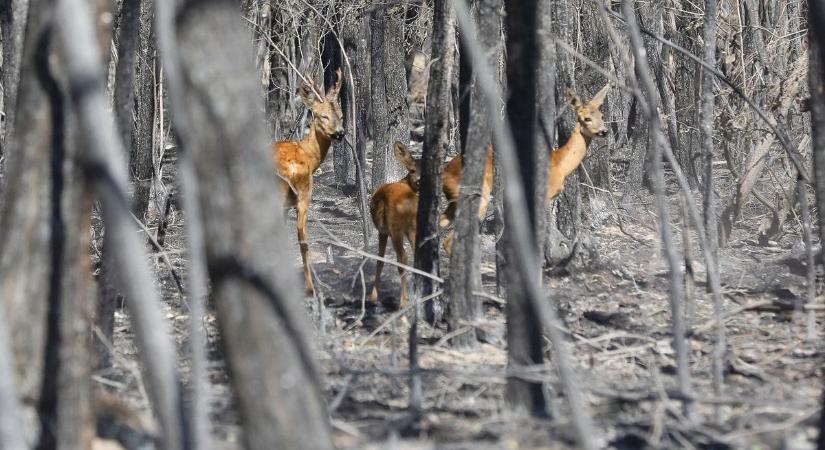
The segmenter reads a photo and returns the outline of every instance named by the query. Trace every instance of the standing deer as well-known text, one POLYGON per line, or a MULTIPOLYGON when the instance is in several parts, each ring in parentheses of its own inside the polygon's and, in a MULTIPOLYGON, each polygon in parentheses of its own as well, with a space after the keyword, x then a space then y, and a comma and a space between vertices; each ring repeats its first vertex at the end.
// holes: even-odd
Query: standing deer
MULTIPOLYGON (((594 137, 606 137, 607 133, 600 108, 603 103, 609 87, 608 83, 587 103, 583 103, 576 93, 568 88, 565 92, 566 99, 577 114, 577 123, 570 138, 559 148, 552 150, 548 178, 547 201, 553 200, 562 192, 566 178, 578 168, 585 156, 590 142, 594 137)), ((440 218, 440 227, 447 227, 453 222, 460 190, 463 167, 463 156, 459 155, 452 159, 445 167, 443 174, 443 192, 448 202, 447 208, 440 218)), ((482 187, 482 199, 479 209, 479 219, 485 216, 492 187, 493 150, 491 145, 487 151, 486 169, 482 187)), ((452 230, 445 240, 444 247, 449 255, 453 237, 452 230)))
MULTIPOLYGON (((370 209, 372 220, 379 234, 379 256, 384 257, 388 237, 392 239, 392 243, 399 263, 408 264, 404 247, 405 236, 414 250, 415 246, 416 221, 418 202, 418 193, 420 185, 420 173, 417 161, 413 159, 406 147, 400 142, 396 141, 394 147, 394 155, 408 170, 406 177, 399 181, 382 185, 374 193, 371 198, 370 209)), ((401 307, 406 304, 408 296, 407 292, 408 274, 400 266, 398 270, 401 277, 400 300, 401 307)), ((378 297, 378 288, 384 261, 378 260, 376 264, 376 273, 371 298, 375 302, 378 297)))
POLYGON ((277 173, 282 180, 281 184, 284 197, 284 207, 289 208, 295 206, 297 210, 297 233, 303 265, 306 290, 309 295, 314 294, 314 287, 308 263, 307 216, 312 193, 313 181, 312 176, 324 160, 333 140, 339 140, 344 137, 343 114, 338 98, 342 82, 341 72, 339 68, 336 72, 337 81, 326 95, 321 95, 322 91, 310 81, 301 85, 297 93, 312 113, 312 121, 307 135, 302 141, 277 141, 272 144, 272 153, 277 173))

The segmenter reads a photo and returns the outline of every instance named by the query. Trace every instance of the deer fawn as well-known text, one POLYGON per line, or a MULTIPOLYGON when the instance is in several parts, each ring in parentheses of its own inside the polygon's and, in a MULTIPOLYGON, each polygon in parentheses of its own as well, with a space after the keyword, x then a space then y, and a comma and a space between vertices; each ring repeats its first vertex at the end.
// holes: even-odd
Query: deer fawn
MULTIPOLYGON (((396 141, 394 148, 395 157, 404 164, 408 171, 407 177, 399 181, 382 185, 374 193, 371 198, 370 209, 372 220, 379 233, 379 256, 384 257, 388 237, 392 239, 392 243, 399 263, 408 264, 404 247, 405 236, 414 250, 415 246, 416 221, 420 180, 418 162, 413 159, 405 145, 396 141)), ((408 275, 400 266, 398 270, 401 277, 400 302, 402 306, 406 304, 408 296, 407 291, 408 275)), ((384 261, 378 260, 376 264, 376 273, 371 298, 375 302, 378 297, 378 288, 384 261)))
POLYGON ((302 84, 298 91, 299 96, 312 113, 312 120, 308 135, 301 141, 277 141, 272 144, 272 154, 277 172, 281 179, 284 198, 284 207, 289 208, 295 206, 297 210, 297 232, 307 293, 314 294, 314 286, 307 260, 308 246, 306 225, 313 184, 312 176, 324 160, 333 140, 339 140, 344 137, 343 115, 338 97, 342 83, 341 70, 336 70, 337 82, 325 96, 319 96, 321 91, 311 82, 302 84))
MULTIPOLYGON (((586 105, 569 87, 565 92, 566 99, 576 112, 577 124, 572 134, 565 144, 551 153, 548 181, 547 200, 555 199, 563 190, 566 177, 576 170, 584 158, 590 141, 595 137, 605 137, 607 132, 600 109, 609 88, 609 84, 605 85, 586 105)), ((454 220, 460 188, 463 168, 463 157, 459 155, 452 159, 446 166, 443 173, 443 192, 449 205, 440 218, 440 227, 448 227, 454 220)), ((479 209, 479 218, 484 219, 492 187, 493 150, 491 145, 487 151, 486 169, 482 187, 482 199, 479 209)), ((444 249, 450 254, 453 235, 451 230, 444 243, 444 249)))

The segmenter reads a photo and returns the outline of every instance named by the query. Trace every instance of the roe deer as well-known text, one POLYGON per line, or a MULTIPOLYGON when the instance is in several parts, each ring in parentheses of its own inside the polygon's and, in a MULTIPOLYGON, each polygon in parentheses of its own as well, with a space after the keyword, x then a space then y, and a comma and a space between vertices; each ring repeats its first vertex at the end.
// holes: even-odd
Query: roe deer
POLYGON ((312 176, 324 160, 329 150, 332 140, 339 140, 344 137, 343 115, 338 97, 342 82, 341 72, 338 68, 336 83, 325 96, 320 94, 321 90, 316 86, 305 83, 298 89, 298 94, 304 103, 312 111, 312 121, 307 135, 302 141, 277 141, 272 144, 272 154, 277 172, 282 180, 281 184, 284 197, 284 207, 289 208, 295 206, 297 210, 297 232, 303 266, 307 294, 314 294, 314 287, 307 259, 308 245, 306 225, 313 184, 312 176))
MULTIPOLYGON (((413 159, 405 145, 396 141, 394 147, 394 155, 408 170, 407 176, 399 181, 382 185, 374 193, 371 198, 370 209, 372 220, 379 234, 379 256, 384 257, 388 237, 392 239, 392 243, 399 263, 408 264, 404 247, 405 236, 414 250, 415 246, 416 221, 418 201, 418 192, 420 185, 420 173, 417 161, 413 159)), ((401 277, 400 300, 400 306, 405 305, 408 297, 407 290, 408 273, 403 269, 399 267, 398 271, 401 277)), ((384 261, 378 260, 376 264, 376 272, 374 284, 371 294, 371 300, 376 301, 378 297, 378 288, 384 261)))
MULTIPOLYGON (((566 99, 573 108, 577 116, 577 123, 570 137, 565 144, 551 152, 551 160, 549 166, 547 200, 555 199, 563 190, 566 177, 576 170, 584 158, 590 142, 594 137, 605 137, 607 133, 600 108, 606 96, 610 84, 603 87, 588 103, 584 103, 569 87, 565 92, 566 99)), ((448 205, 440 220, 440 227, 447 227, 453 222, 459 196, 463 166, 463 157, 459 155, 451 160, 446 166, 443 173, 443 189, 448 205)), ((479 210, 479 219, 485 216, 492 187, 493 150, 491 145, 487 151, 485 175, 481 191, 482 199, 479 210)), ((444 249, 450 254, 453 235, 452 230, 444 242, 444 249)))

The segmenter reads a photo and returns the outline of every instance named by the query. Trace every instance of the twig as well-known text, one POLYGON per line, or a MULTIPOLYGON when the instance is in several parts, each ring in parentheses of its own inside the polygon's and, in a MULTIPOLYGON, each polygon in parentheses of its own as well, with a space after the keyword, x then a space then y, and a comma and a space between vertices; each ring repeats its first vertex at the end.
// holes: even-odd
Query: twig
POLYGON ((376 335, 388 325, 393 323, 405 313, 418 306, 441 295, 443 291, 439 290, 431 294, 411 302, 403 308, 400 309, 391 315, 380 325, 369 334, 358 346, 359 350, 367 343, 376 335))
MULTIPOLYGON (((787 135, 779 127, 774 120, 737 86, 726 76, 694 54, 679 45, 644 28, 640 27, 641 32, 666 45, 681 53, 700 65, 722 82, 730 87, 757 115, 762 120, 767 124, 771 131, 775 134, 797 170, 802 174, 803 178, 806 182, 810 183, 811 179, 804 165, 802 158, 797 151, 793 148, 787 135)), ((599 6, 611 16, 624 23, 627 23, 626 19, 609 9, 603 4, 599 6)))
POLYGON ((319 242, 343 248, 364 257, 381 261, 387 264, 390 264, 421 276, 427 277, 438 283, 444 283, 444 279, 426 272, 422 271, 411 266, 400 263, 391 259, 372 254, 362 250, 357 249, 337 240, 319 239, 316 241, 319 242))
POLYGON ((139 227, 146 235, 149 241, 156 250, 158 251, 161 258, 169 270, 174 280, 179 293, 183 296, 185 296, 184 288, 183 288, 180 276, 175 269, 161 245, 152 235, 150 231, 143 222, 135 216, 130 210, 129 214, 139 227))
POLYGON ((724 322, 740 313, 751 310, 758 309, 763 307, 772 305, 774 303, 769 300, 763 300, 737 308, 728 312, 720 317, 711 319, 693 329, 690 334, 693 336, 700 334, 715 326, 717 322, 724 322))

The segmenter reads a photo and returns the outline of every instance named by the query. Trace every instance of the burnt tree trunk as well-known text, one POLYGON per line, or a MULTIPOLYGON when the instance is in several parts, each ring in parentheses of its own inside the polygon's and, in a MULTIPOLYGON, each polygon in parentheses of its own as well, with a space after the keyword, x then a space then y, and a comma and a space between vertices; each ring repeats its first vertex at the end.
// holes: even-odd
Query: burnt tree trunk
POLYGON ((117 66, 115 76, 114 99, 114 111, 117 125, 119 129, 122 141, 126 149, 132 149, 132 129, 134 128, 133 107, 135 91, 134 86, 140 19, 140 13, 142 0, 123 0, 121 9, 117 34, 117 66))
MULTIPOLYGON (((353 99, 357 103, 355 92, 355 86, 348 82, 342 85, 341 94, 341 104, 344 115, 344 121, 346 128, 346 136, 344 140, 334 144, 333 153, 334 169, 337 184, 342 191, 347 194, 355 193, 357 188, 356 169, 356 162, 353 157, 357 131, 357 124, 354 116, 357 112, 356 105, 353 105, 353 99)), ((358 19, 350 19, 341 26, 342 32, 342 43, 352 65, 360 64, 360 61, 351 61, 357 52, 358 30, 358 19)), ((348 78, 348 69, 343 62, 343 55, 340 55, 338 65, 342 71, 342 75, 348 78)), ((332 44, 338 49, 338 42, 329 35, 325 40, 332 40, 332 44)), ((330 67, 334 73, 335 68, 330 67)))
POLYGON ((301 305, 295 273, 278 264, 288 258, 281 243, 287 240, 272 175, 269 137, 259 108, 249 106, 260 102, 261 94, 248 53, 250 42, 237 18, 236 6, 230 2, 201 1, 187 6, 178 15, 177 23, 184 83, 182 113, 188 120, 192 139, 190 151, 198 151, 194 166, 202 185, 200 200, 203 210, 206 252, 223 344, 238 402, 246 449, 288 448, 329 449, 333 448, 327 415, 321 394, 316 363, 313 358, 308 333, 310 326, 301 305))
MULTIPOLYGON (((427 109, 421 168, 422 177, 420 185, 416 227, 416 243, 414 251, 414 267, 434 275, 439 275, 439 246, 438 221, 440 213, 439 200, 442 189, 442 164, 449 142, 449 128, 452 105, 451 98, 451 88, 455 66, 455 20, 453 12, 447 0, 433 0, 433 13, 432 54, 440 55, 440 59, 432 63, 427 92, 427 109)), ((413 301, 430 296, 434 291, 433 280, 418 275, 413 278, 413 301)), ((410 334, 410 368, 417 368, 416 340, 418 307, 414 311, 410 334)), ((420 408, 420 379, 414 374, 411 380, 411 407, 415 409, 420 408)), ((442 313, 440 305, 431 300, 426 305, 427 315, 431 322, 438 321, 442 313)))
MULTIPOLYGON (((822 217, 825 210, 825 28, 809 26, 808 33, 810 42, 809 53, 809 77, 813 159, 816 200, 819 216, 819 232, 820 242, 825 242, 825 222, 822 217)), ((825 0, 809 0, 808 5, 809 11, 808 24, 821 24, 825 19, 825 0)), ((817 446, 818 450, 825 450, 825 414, 821 414, 819 420, 819 432, 817 446)), ((824 252, 820 251, 817 263, 822 265, 824 252)), ((825 406, 825 390, 823 390, 821 403, 825 406)))
MULTIPOLYGON (((577 170, 567 177, 563 190, 556 200, 547 206, 546 232, 543 244, 544 264, 550 268, 568 260, 574 251, 582 257, 575 263, 583 265, 596 256, 586 253, 592 246, 582 226, 581 215, 582 204, 579 183, 579 174, 582 170, 577 170)), ((539 13, 545 22, 555 24, 550 30, 550 34, 546 33, 542 34, 542 48, 554 46, 553 35, 566 42, 575 42, 576 10, 568 1, 555 0, 542 6, 539 13)), ((570 55, 559 52, 555 57, 555 65, 556 75, 554 92, 556 104, 564 104, 566 87, 576 91, 576 84, 573 60, 570 55)), ((575 113, 566 112, 557 120, 555 130, 558 144, 563 144, 568 140, 576 124, 575 113)), ((542 66, 547 66, 552 67, 550 62, 542 62, 542 66)), ((551 135, 551 130, 543 130, 544 134, 551 135)), ((538 151, 543 151, 543 147, 537 147, 538 151)))
MULTIPOLYGON (((20 65, 21 72, 18 99, 14 107, 17 117, 27 126, 9 129, 5 168, 6 173, 0 206, 0 229, 6 230, 6 238, 0 241, 0 300, 4 309, 4 325, 7 329, 14 357, 17 391, 21 398, 31 399, 35 403, 39 400, 43 366, 49 289, 48 281, 52 266, 50 217, 52 140, 53 124, 51 117, 53 112, 44 88, 37 75, 40 68, 48 60, 49 44, 48 30, 53 18, 53 3, 45 0, 33 0, 20 65)), ((32 430, 23 429, 20 434, 28 436, 32 430)))
MULTIPOLYGON (((480 204, 486 165, 487 149, 491 141, 489 113, 487 103, 479 86, 471 84, 472 79, 465 83, 470 91, 467 102, 467 117, 466 146, 463 162, 462 182, 455 221, 454 238, 450 260, 450 279, 447 288, 447 297, 450 303, 448 317, 450 328, 456 330, 469 325, 469 331, 458 335, 451 340, 454 346, 462 348, 476 348, 476 331, 472 323, 478 319, 481 306, 474 293, 481 290, 478 208, 480 204)), ((495 49, 501 37, 500 22, 502 0, 478 0, 476 4, 475 13, 480 35, 471 38, 478 39, 488 55, 488 65, 493 68, 497 65, 500 55, 495 49)), ((472 69, 468 60, 460 69, 472 69)), ((465 53, 461 58, 470 59, 465 53)))
MULTIPOLYGON (((704 224, 708 249, 712 261, 707 261, 708 264, 713 264, 717 272, 719 271, 718 254, 719 237, 718 237, 713 175, 713 160, 714 144, 713 140, 714 118, 714 76, 707 71, 703 71, 701 90, 700 130, 702 142, 703 180, 703 198, 704 224)), ((705 0, 704 53, 704 61, 712 67, 716 67, 717 17, 717 0, 705 0)), ((721 367, 714 370, 721 371, 721 367)))
POLYGON ((539 260, 544 261, 545 242, 547 234, 548 223, 547 204, 546 200, 549 174, 548 170, 550 153, 554 147, 556 115, 556 104, 555 100, 556 84, 555 64, 557 59, 555 43, 552 28, 554 16, 550 1, 538 2, 536 14, 537 18, 536 22, 537 30, 536 35, 537 43, 536 47, 535 88, 535 107, 536 121, 533 131, 534 135, 535 151, 533 157, 535 177, 533 195, 534 209, 538 212, 535 217, 536 248, 539 260))
POLYGON ((371 40, 371 67, 372 123, 373 152, 372 183, 376 186, 402 178, 406 172, 403 167, 392 155, 393 142, 397 140, 407 145, 409 141, 409 127, 406 80, 403 45, 404 41, 404 4, 380 9, 373 13, 371 40))
MULTIPOLYGON (((134 126, 132 130, 129 164, 130 168, 130 180, 134 185, 133 202, 133 211, 136 217, 142 220, 148 209, 153 170, 152 158, 153 152, 153 138, 155 103, 154 68, 155 50, 152 12, 154 8, 154 0, 141 0, 139 24, 138 47, 134 88, 134 126)), ((164 211, 158 211, 162 215, 164 211)))
MULTIPOLYGON (((535 201, 528 201, 536 191, 536 171, 535 164, 538 147, 535 137, 537 115, 536 110, 536 59, 538 52, 536 29, 537 25, 538 2, 534 0, 508 3, 506 12, 507 52, 507 79, 509 96, 507 102, 507 111, 519 160, 519 169, 527 200, 527 219, 531 233, 527 239, 534 247, 537 210, 535 201)), ((537 259, 534 273, 518 272, 516 264, 507 265, 507 322, 508 366, 515 369, 543 364, 542 330, 538 314, 528 298, 525 286, 529 277, 540 277, 540 266, 537 259)), ((546 414, 546 404, 541 383, 510 376, 507 380, 506 398, 508 405, 516 411, 542 416, 546 414)), ((516 261, 515 245, 506 245, 505 250, 508 261, 516 261)), ((513 227, 505 226, 508 242, 514 242, 513 227)))
POLYGON ((27 34, 27 24, 30 0, 9 0, 0 5, 0 32, 2 32, 2 50, 3 54, 2 75, 2 110, 5 115, 4 125, 1 129, 0 142, 0 157, 6 153, 6 137, 10 135, 15 122, 16 104, 18 96, 24 48, 24 38, 27 34))

